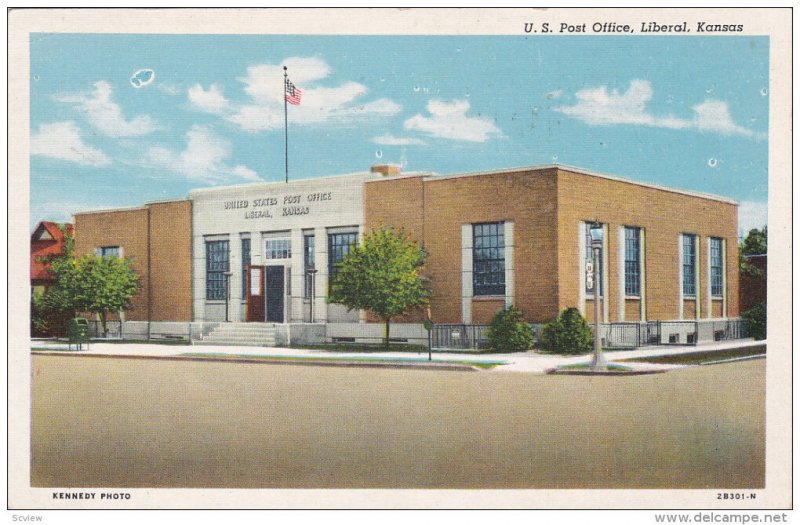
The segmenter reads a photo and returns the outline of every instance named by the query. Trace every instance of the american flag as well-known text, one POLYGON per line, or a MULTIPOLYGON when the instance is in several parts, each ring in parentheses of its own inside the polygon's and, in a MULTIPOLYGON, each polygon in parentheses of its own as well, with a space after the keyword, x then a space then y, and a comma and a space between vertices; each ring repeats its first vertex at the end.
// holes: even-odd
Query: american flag
POLYGON ((298 88, 287 78, 285 84, 285 100, 290 104, 296 105, 300 105, 302 91, 298 88))

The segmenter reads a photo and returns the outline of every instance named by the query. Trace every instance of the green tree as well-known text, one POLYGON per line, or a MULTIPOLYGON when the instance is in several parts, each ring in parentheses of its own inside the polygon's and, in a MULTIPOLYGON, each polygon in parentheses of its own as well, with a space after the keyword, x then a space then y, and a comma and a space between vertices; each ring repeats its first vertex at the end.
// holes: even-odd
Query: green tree
POLYGON ((499 310, 494 316, 491 321, 487 332, 487 336, 489 347, 492 352, 523 352, 528 350, 533 346, 534 340, 533 332, 530 326, 523 318, 522 312, 512 305, 499 310))
POLYGON ((761 271, 756 266, 751 264, 746 260, 745 256, 754 255, 761 255, 767 253, 767 226, 760 230, 756 228, 750 230, 745 238, 739 243, 739 264, 740 272, 753 276, 761 276, 761 271))
POLYGON ((426 280, 420 273, 424 265, 426 254, 417 244, 409 240, 403 231, 396 232, 390 228, 382 227, 374 230, 363 238, 361 245, 352 246, 350 252, 338 263, 336 273, 331 276, 328 298, 329 302, 342 304, 350 310, 367 310, 372 312, 385 322, 384 344, 388 350, 390 323, 392 318, 428 304, 431 293, 425 286, 426 280))
POLYGON ((751 229, 741 243, 741 250, 743 255, 759 255, 767 253, 767 226, 764 226, 764 228, 760 230, 755 228, 751 229))
POLYGON ((100 317, 103 333, 107 333, 106 321, 108 313, 131 308, 130 299, 138 290, 138 277, 130 267, 127 259, 113 257, 101 257, 91 253, 78 258, 57 258, 51 263, 52 269, 65 300, 73 309, 96 313, 100 317))

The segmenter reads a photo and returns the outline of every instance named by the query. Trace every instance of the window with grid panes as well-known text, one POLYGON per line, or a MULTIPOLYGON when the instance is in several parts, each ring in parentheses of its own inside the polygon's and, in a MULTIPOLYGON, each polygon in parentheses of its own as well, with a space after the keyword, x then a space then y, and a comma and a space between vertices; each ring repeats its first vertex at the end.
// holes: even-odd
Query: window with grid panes
POLYGON ((473 295, 477 296, 498 295, 505 295, 505 260, 504 227, 503 222, 493 223, 473 224, 473 295))
POLYGON ((241 247, 242 257, 241 261, 242 273, 242 297, 244 298, 246 294, 247 288, 247 266, 250 264, 251 252, 250 238, 241 238, 241 247))
POLYGON ((696 246, 695 235, 682 234, 683 258, 682 263, 683 293, 684 296, 695 296, 696 292, 696 246))
POLYGON ((329 276, 333 276, 337 272, 336 264, 342 260, 345 255, 349 253, 351 245, 357 244, 358 232, 350 232, 348 233, 329 233, 328 238, 328 252, 329 276))
POLYGON ((304 235, 304 278, 305 282, 304 291, 304 298, 311 298, 311 288, 313 281, 313 277, 307 273, 307 270, 315 267, 314 259, 315 253, 315 238, 313 233, 304 235))
POLYGON ((278 238, 274 239, 266 239, 265 246, 266 259, 270 260, 277 259, 287 259, 291 258, 291 246, 290 239, 282 238, 278 238))
POLYGON ((225 272, 229 271, 229 241, 225 240, 221 241, 206 241, 206 300, 224 300, 226 296, 225 272))
POLYGON ((625 294, 628 296, 639 296, 641 292, 640 273, 640 228, 630 227, 624 227, 625 239, 625 294))
POLYGON ((710 275, 711 295, 715 297, 721 297, 723 294, 723 266, 722 243, 722 239, 718 238, 710 238, 710 264, 709 271, 710 275))

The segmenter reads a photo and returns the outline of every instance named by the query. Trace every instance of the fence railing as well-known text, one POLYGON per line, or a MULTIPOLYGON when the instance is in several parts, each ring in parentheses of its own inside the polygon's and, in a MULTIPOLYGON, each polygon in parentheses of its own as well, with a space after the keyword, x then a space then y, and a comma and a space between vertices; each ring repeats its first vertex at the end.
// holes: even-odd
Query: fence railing
POLYGON ((488 348, 488 340, 486 336, 488 325, 466 324, 435 324, 431 330, 431 348, 459 349, 464 350, 478 350, 488 348))
POLYGON ((106 333, 104 333, 101 322, 96 320, 89 320, 89 334, 90 338, 97 338, 120 339, 123 335, 123 323, 119 320, 110 320, 106 322, 106 333))
MULTIPOLYGON (((747 336, 742 319, 715 321, 657 321, 609 323, 601 325, 602 345, 607 348, 633 348, 658 345, 696 345, 701 342, 708 342, 741 339, 747 336)), ((435 324, 431 331, 431 346, 435 349, 472 350, 480 350, 488 348, 487 333, 489 326, 474 324, 435 324)), ((538 326, 532 326, 538 337, 538 326)))

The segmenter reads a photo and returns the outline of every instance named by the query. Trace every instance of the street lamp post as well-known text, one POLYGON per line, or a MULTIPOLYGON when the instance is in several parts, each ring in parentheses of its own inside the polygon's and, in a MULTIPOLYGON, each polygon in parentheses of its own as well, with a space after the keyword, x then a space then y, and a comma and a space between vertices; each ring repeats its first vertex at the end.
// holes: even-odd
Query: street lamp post
POLYGON ((319 271, 313 267, 309 267, 306 271, 311 280, 310 301, 310 322, 314 324, 314 318, 313 314, 314 312, 315 290, 315 274, 319 271))
POLYGON ((228 322, 229 320, 229 311, 230 289, 230 279, 233 274, 234 273, 230 271, 224 272, 226 284, 226 290, 225 313, 225 321, 228 322))
POLYGON ((595 221, 590 227, 591 247, 593 255, 592 260, 593 264, 594 290, 594 351, 591 366, 591 370, 607 370, 607 362, 602 352, 602 344, 600 316, 600 259, 603 243, 603 238, 604 234, 603 227, 599 222, 595 221))

